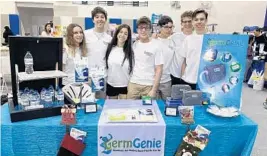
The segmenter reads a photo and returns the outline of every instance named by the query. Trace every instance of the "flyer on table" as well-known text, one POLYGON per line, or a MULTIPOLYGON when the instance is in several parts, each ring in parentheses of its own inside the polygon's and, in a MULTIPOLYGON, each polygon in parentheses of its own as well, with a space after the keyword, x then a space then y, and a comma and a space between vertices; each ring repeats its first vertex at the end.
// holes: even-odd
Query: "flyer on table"
POLYGON ((211 93, 211 103, 221 106, 226 107, 232 107, 240 108, 241 106, 240 102, 242 93, 242 86, 244 77, 244 73, 246 68, 246 59, 248 44, 248 35, 228 35, 212 34, 204 35, 201 54, 198 76, 198 87, 201 91, 211 93))

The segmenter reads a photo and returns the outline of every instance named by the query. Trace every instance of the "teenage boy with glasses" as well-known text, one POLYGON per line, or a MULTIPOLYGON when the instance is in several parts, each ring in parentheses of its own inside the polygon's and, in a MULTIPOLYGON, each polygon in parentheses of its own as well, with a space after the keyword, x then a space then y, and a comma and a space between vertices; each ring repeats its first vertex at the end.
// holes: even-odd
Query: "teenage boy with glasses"
POLYGON ((157 39, 163 43, 163 54, 164 62, 162 75, 159 87, 159 95, 162 96, 163 99, 166 99, 166 97, 170 97, 171 95, 171 82, 170 71, 170 67, 172 63, 174 54, 174 44, 173 40, 170 39, 171 34, 172 36, 174 26, 173 23, 172 19, 168 16, 163 16, 159 19, 158 23, 159 29, 160 27, 160 33, 156 36, 158 36, 157 39))
POLYGON ((185 39, 180 53, 183 58, 184 58, 185 68, 182 69, 182 84, 186 84, 190 85, 192 89, 196 89, 196 87, 198 72, 200 62, 200 58, 203 40, 203 36, 206 32, 206 26, 208 18, 208 14, 205 10, 201 9, 198 9, 193 12, 192 16, 193 20, 193 25, 195 32, 195 34, 190 35, 185 39))
POLYGON ((172 85, 181 84, 181 74, 182 68, 185 68, 185 64, 183 64, 183 60, 184 60, 181 54, 181 48, 184 40, 187 36, 192 34, 193 29, 192 22, 192 17, 193 11, 185 11, 181 16, 181 27, 182 33, 175 33, 170 37, 173 41, 175 45, 175 53, 173 59, 171 67, 170 65, 171 79, 172 85))
POLYGON ((158 89, 162 73, 163 63, 163 59, 161 42, 157 40, 150 38, 151 28, 151 20, 147 17, 141 17, 137 22, 138 31, 137 29, 139 39, 134 43, 133 48, 135 57, 135 63, 128 87, 128 91, 127 98, 130 99, 139 99, 144 96, 156 97, 156 93, 158 89))

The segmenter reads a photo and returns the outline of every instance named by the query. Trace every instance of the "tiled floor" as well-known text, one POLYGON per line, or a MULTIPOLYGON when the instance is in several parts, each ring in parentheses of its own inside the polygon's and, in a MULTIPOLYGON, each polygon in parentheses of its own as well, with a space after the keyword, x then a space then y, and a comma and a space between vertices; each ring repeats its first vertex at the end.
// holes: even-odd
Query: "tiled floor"
POLYGON ((267 109, 263 109, 263 102, 267 97, 267 90, 261 91, 256 91, 248 87, 244 83, 243 87, 242 102, 243 100, 242 112, 246 114, 249 117, 255 122, 258 124, 258 133, 256 141, 254 145, 252 156, 266 156, 267 154, 267 109))

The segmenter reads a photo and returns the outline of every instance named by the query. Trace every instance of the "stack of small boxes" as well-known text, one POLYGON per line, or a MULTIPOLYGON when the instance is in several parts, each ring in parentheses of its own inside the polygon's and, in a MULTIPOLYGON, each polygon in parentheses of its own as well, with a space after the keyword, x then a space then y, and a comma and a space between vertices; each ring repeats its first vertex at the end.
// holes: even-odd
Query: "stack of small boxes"
POLYGON ((209 102, 210 94, 197 90, 191 90, 191 87, 188 85, 174 85, 173 84, 172 89, 171 97, 167 97, 165 107, 165 115, 170 116, 177 116, 178 114, 178 107, 181 106, 192 106, 197 105, 208 104, 209 102))
POLYGON ((191 89, 192 88, 188 85, 173 85, 172 88, 171 97, 167 97, 166 99, 165 110, 165 115, 170 116, 177 116, 178 114, 178 107, 182 105, 183 105, 182 99, 183 97, 184 92, 186 91, 190 91, 191 89))

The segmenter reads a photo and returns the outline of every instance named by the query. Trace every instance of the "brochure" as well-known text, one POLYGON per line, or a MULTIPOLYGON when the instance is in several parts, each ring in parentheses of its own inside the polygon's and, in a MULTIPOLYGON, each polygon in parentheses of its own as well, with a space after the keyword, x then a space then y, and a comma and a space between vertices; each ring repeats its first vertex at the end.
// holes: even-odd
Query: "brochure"
POLYGON ((119 109, 107 109, 105 113, 107 120, 107 122, 158 122, 157 117, 155 113, 154 109, 150 108, 123 108, 119 109))

